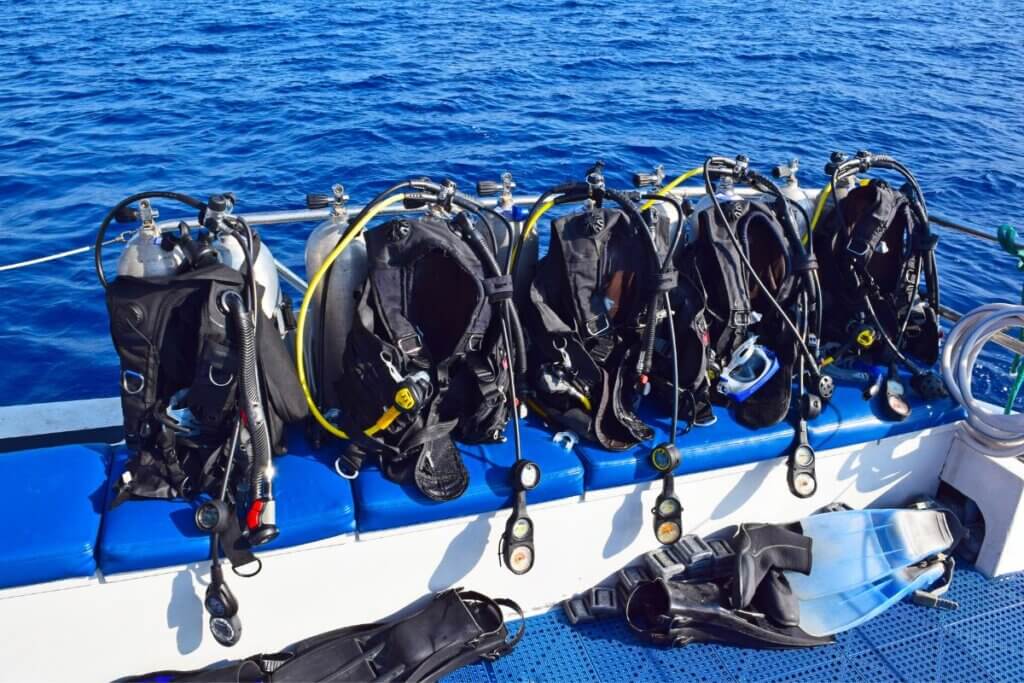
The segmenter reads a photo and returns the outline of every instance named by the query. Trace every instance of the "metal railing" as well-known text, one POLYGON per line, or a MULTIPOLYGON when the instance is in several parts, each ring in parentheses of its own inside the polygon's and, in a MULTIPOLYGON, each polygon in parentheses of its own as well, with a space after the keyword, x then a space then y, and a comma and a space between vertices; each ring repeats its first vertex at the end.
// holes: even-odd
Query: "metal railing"
MULTIPOLYGON (((318 222, 328 219, 332 214, 332 208, 306 209, 242 213, 236 214, 245 218, 250 225, 261 226, 318 222)), ((994 234, 940 216, 930 215, 930 222, 943 228, 993 243, 999 243, 994 234)), ((1024 354, 1024 343, 1001 332, 992 339, 994 343, 1014 353, 1024 354)), ((276 266, 283 280, 303 292, 308 285, 301 277, 278 261, 276 266)), ((704 187, 693 186, 673 189, 670 194, 677 198, 693 198, 705 195, 704 187)), ((533 206, 541 195, 514 195, 511 201, 514 206, 533 206)), ((939 312, 941 316, 955 324, 964 314, 942 305, 939 312)), ((390 206, 381 211, 379 215, 390 215, 422 211, 425 209, 411 209, 400 206, 390 206)), ((176 229, 182 222, 178 219, 159 221, 156 226, 163 231, 176 229)), ((500 201, 496 198, 474 197, 474 201, 494 208, 500 201)), ((359 213, 365 206, 348 204, 346 208, 351 216, 359 213)), ((738 193, 745 196, 756 196, 761 194, 749 188, 737 188, 738 193)), ((821 189, 803 189, 809 199, 815 200, 821 189)), ((198 221, 188 221, 189 227, 198 227, 198 221)))

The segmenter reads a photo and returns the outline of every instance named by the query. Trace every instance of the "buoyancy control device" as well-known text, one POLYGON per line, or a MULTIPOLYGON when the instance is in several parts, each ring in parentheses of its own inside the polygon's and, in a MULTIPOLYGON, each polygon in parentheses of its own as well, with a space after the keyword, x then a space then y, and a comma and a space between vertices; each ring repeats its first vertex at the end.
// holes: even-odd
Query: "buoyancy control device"
POLYGON ((531 399, 544 417, 609 450, 625 450, 653 436, 652 430, 633 411, 643 391, 654 355, 652 351, 662 296, 675 287, 675 271, 670 266, 663 277, 662 266, 669 248, 664 235, 656 235, 627 194, 605 187, 600 164, 588 172, 588 183, 571 183, 551 189, 536 202, 539 209, 530 213, 534 223, 545 204, 555 205, 586 202, 584 210, 552 220, 549 250, 538 265, 530 293, 531 305, 527 317, 531 348, 531 399), (614 208, 603 206, 606 198, 619 205, 614 208))
POLYGON ((272 255, 247 223, 230 215, 234 200, 230 195, 213 195, 206 203, 179 193, 151 192, 128 196, 106 215, 96 240, 100 246, 111 220, 142 223, 118 261, 117 278, 107 282, 99 246, 96 252, 97 276, 105 289, 112 339, 120 359, 120 390, 126 440, 131 456, 115 487, 114 507, 129 499, 199 499, 196 526, 211 534, 212 581, 206 600, 214 636, 224 645, 233 645, 241 634, 236 602, 223 580, 218 551, 226 553, 234 569, 257 562, 250 549, 273 539, 280 533, 276 524, 271 457, 285 451, 284 426, 305 416, 307 410, 282 337, 291 315, 279 288, 272 255), (172 199, 199 211, 198 228, 183 221, 166 233, 157 225, 153 199, 172 199))
POLYGON ((804 248, 798 218, 809 224, 803 204, 792 199, 767 177, 751 169, 746 156, 733 158, 709 157, 702 167, 706 196, 691 212, 687 221, 693 237, 679 255, 680 271, 691 273, 703 297, 709 347, 710 402, 732 404, 737 420, 756 429, 778 423, 789 415, 794 378, 800 389, 794 444, 789 455, 789 486, 794 495, 808 498, 816 489, 813 449, 809 445, 807 421, 817 416, 833 391, 831 378, 820 374, 817 357, 822 314, 821 291, 813 249, 804 248), (749 186, 753 194, 740 195, 737 185, 749 186))
MULTIPOLYGON (((651 460, 663 475, 664 489, 656 502, 654 528, 659 541, 672 542, 680 536, 682 505, 673 492, 672 470, 678 465, 679 397, 681 390, 673 293, 680 290, 673 257, 683 234, 677 224, 673 232, 670 212, 642 212, 635 202, 667 203, 677 216, 683 215, 680 203, 668 195, 628 194, 606 187, 602 162, 589 169, 586 183, 568 183, 549 190, 535 202, 524 234, 528 234, 543 213, 557 205, 585 202, 583 210, 552 221, 549 251, 539 263, 531 286, 528 325, 531 347, 531 400, 543 417, 609 450, 625 450, 652 438, 655 432, 635 413, 639 400, 651 390, 652 369, 659 354, 666 357, 674 408, 669 439, 652 449, 651 460), (663 346, 659 348, 659 328, 668 330, 663 346), (617 205, 616 209, 604 206, 606 198, 617 205)), ((693 307, 684 306, 685 330, 695 329, 693 307)), ((704 379, 700 361, 696 370, 686 380, 699 385, 704 379)), ((704 347, 699 339, 694 352, 703 359, 704 347)))
POLYGON ((923 398, 932 399, 946 394, 939 376, 928 368, 939 358, 939 285, 934 253, 938 238, 931 231, 924 197, 918 181, 902 163, 890 157, 861 151, 853 159, 835 152, 825 169, 831 180, 819 199, 813 243, 820 260, 825 311, 823 322, 823 340, 828 364, 834 364, 836 373, 852 370, 871 375, 864 396, 869 397, 885 387, 883 409, 893 419, 904 419, 910 414, 895 367, 902 365, 912 373, 911 385, 923 398), (898 190, 882 178, 857 179, 856 175, 874 170, 896 171, 907 182, 898 190), (827 214, 823 211, 831 196, 832 202, 827 214))
POLYGON ((502 543, 502 559, 515 574, 528 572, 534 562, 532 523, 526 513, 525 492, 539 483, 539 468, 521 457, 516 390, 517 375, 526 365, 522 331, 512 300, 511 251, 502 266, 492 224, 498 221, 510 235, 513 229, 502 215, 457 192, 455 184, 415 180, 397 184, 377 197, 352 221, 312 277, 299 314, 299 332, 296 339, 298 368, 311 411, 323 430, 348 441, 337 467, 342 476, 355 477, 368 456, 379 461, 384 476, 398 483, 411 484, 432 501, 447 501, 461 496, 470 482, 456 442, 479 443, 502 441, 511 415, 517 463, 512 472, 514 507, 502 543), (303 349, 305 320, 313 296, 338 258, 362 235, 367 225, 380 211, 401 201, 405 210, 426 215, 393 219, 365 234, 368 268, 346 345, 342 372, 323 381, 333 385, 337 406, 315 401, 308 385, 303 349))

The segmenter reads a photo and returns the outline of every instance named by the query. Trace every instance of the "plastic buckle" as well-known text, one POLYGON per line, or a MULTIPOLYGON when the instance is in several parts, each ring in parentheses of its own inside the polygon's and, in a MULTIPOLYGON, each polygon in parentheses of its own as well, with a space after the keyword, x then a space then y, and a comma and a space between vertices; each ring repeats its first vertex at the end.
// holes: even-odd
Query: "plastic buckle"
POLYGON ((944 566, 944 571, 937 585, 929 590, 916 590, 911 597, 912 602, 917 605, 936 609, 955 610, 959 608, 959 604, 953 600, 942 597, 949 589, 951 585, 955 568, 955 559, 949 556, 941 555, 939 557, 944 566))
POLYGON ((482 349, 483 345, 484 336, 480 334, 470 334, 467 343, 467 349, 472 352, 478 352, 482 349))
POLYGON ((736 309, 731 311, 730 315, 731 325, 734 327, 743 328, 749 326, 752 321, 751 310, 736 309))

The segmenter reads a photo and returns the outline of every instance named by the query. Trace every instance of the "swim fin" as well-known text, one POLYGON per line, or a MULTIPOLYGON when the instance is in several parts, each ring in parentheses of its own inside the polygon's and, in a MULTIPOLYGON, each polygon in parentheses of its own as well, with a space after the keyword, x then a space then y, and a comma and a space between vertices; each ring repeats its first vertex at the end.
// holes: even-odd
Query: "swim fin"
POLYGON ((940 554, 949 552, 963 534, 962 527, 953 515, 937 509, 880 509, 829 512, 811 516, 799 522, 802 533, 811 539, 813 562, 809 573, 786 571, 782 573, 799 604, 799 626, 807 633, 820 636, 838 633, 855 627, 920 589, 926 588, 943 576, 943 562, 923 562, 940 554))
POLYGON ((501 608, 507 606, 523 618, 522 608, 509 599, 493 599, 476 592, 455 588, 437 594, 420 610, 404 618, 388 623, 374 623, 344 628, 312 637, 275 654, 257 655, 242 661, 226 663, 216 668, 189 672, 158 672, 121 680, 201 683, 226 680, 271 683, 355 682, 386 681, 432 682, 457 669, 484 659, 493 660, 511 651, 523 636, 525 622, 510 639, 501 608))
POLYGON ((945 571, 945 563, 940 559, 925 564, 903 567, 888 575, 861 586, 838 593, 799 601, 799 628, 810 635, 823 636, 839 633, 856 627, 884 611, 919 590, 925 590, 941 579, 945 571))

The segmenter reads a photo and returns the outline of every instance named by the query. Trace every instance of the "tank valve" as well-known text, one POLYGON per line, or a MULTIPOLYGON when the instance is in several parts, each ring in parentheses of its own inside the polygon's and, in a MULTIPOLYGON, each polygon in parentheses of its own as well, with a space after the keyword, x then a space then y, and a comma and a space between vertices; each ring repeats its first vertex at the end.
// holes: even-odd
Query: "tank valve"
POLYGON ((799 158, 791 158, 788 163, 780 164, 774 167, 772 171, 773 177, 780 179, 786 179, 791 182, 795 180, 796 174, 799 169, 799 158))
POLYGON ((639 188, 650 186, 657 188, 661 186, 665 177, 664 165, 658 164, 651 173, 643 173, 639 172, 633 174, 632 180, 634 187, 639 188))

